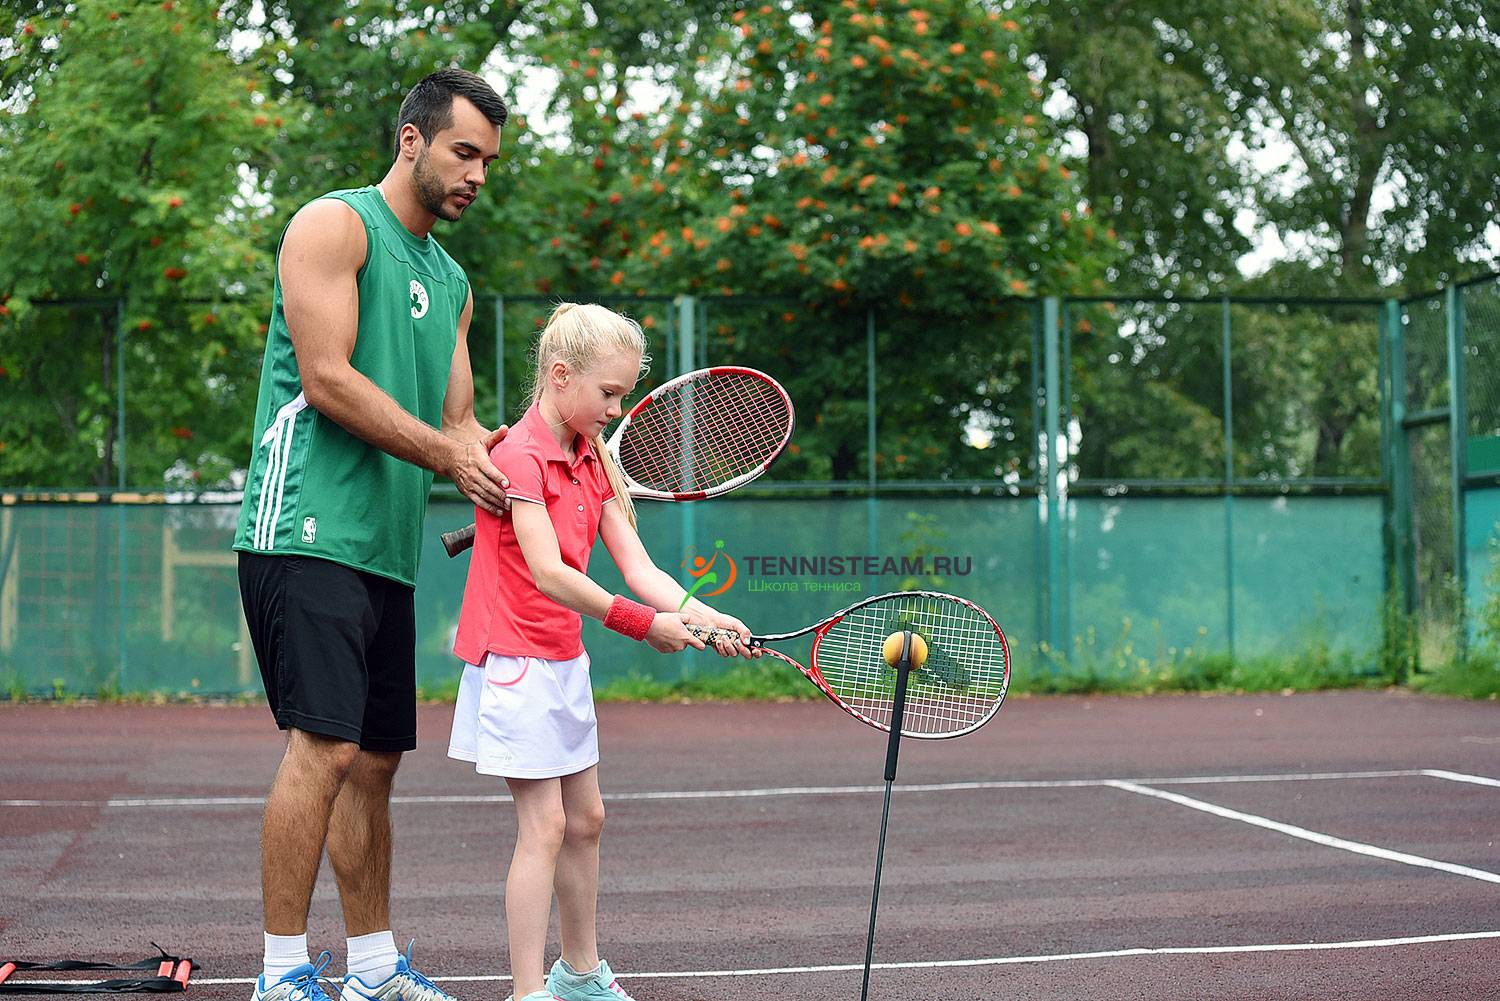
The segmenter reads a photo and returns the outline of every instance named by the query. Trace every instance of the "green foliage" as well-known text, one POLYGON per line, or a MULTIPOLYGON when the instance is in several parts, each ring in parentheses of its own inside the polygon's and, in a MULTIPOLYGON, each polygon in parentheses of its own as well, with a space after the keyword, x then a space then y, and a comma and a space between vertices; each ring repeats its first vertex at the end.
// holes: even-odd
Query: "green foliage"
POLYGON ((230 0, 221 7, 221 33, 225 38, 253 39, 246 63, 267 95, 290 108, 285 117, 288 141, 277 169, 267 176, 279 224, 284 224, 297 207, 327 191, 371 184, 383 175, 393 156, 398 112, 403 95, 420 77, 451 64, 478 70, 515 25, 524 8, 518 5, 499 13, 488 0, 448 0, 440 5, 406 0, 375 0, 352 4, 338 0, 230 0))
MULTIPOLYGON (((183 3, 26 0, 0 14, 6 57, 0 73, 0 192, 29 209, 1 239, 0 394, 0 481, 38 485, 114 482, 115 334, 127 332, 129 457, 133 483, 221 484, 247 453, 248 409, 276 239, 293 210, 325 190, 374 181, 388 164, 399 98, 420 75, 446 64, 488 69, 513 102, 522 87, 549 97, 533 121, 513 119, 484 197, 439 237, 468 269, 477 290, 594 296, 689 291, 728 298, 706 306, 707 356, 785 372, 806 413, 784 475, 813 479, 1031 479, 1033 306, 1010 296, 1097 291, 1103 283, 1191 292, 1223 287, 1248 244, 1234 220, 1247 209, 1303 248, 1258 283, 1275 291, 1327 294, 1405 271, 1412 284, 1451 274, 1454 259, 1484 257, 1479 233, 1495 201, 1494 26, 1474 0, 1427 7, 1407 0, 1107 4, 1094 0, 1026 0, 1000 9, 953 0, 789 0, 752 6, 703 0, 616 5, 607 16, 572 0, 498 8, 489 0, 228 0, 216 15, 183 3), (875 455, 867 448, 863 334, 872 307, 880 359, 875 455), (1252 156, 1282 128, 1298 161, 1266 167, 1252 156), (30 298, 125 297, 126 306, 31 308, 30 298), (1372 203, 1372 187, 1399 175, 1402 194, 1390 208, 1372 203), (890 364, 917 345, 920 364, 890 364)), ((1075 415, 1086 429, 1077 463, 1084 475, 1175 477, 1220 475, 1217 309, 1188 322, 1170 306, 1114 316, 1080 304, 1071 317, 1075 415)), ((1235 308, 1236 471, 1242 476, 1369 475, 1377 463, 1372 322, 1366 314, 1235 308)), ((487 346, 475 350, 481 401, 494 400, 487 346)), ((517 357, 531 331, 515 328, 507 348, 517 357)))
MULTIPOLYGON (((1024 0, 1021 18, 1036 27, 1037 46, 1052 87, 1067 99, 1067 116, 1086 146, 1088 193, 1101 220, 1116 229, 1131 251, 1125 273, 1149 286, 1203 292, 1234 281, 1234 259, 1250 247, 1234 223, 1241 211, 1249 224, 1300 238, 1290 253, 1318 274, 1325 289, 1368 291, 1393 281, 1413 290, 1462 276, 1459 261, 1494 261, 1483 233, 1500 192, 1495 163, 1500 150, 1500 113, 1492 99, 1500 46, 1492 7, 1483 0, 1425 3, 1418 0, 1276 0, 1264 3, 1212 0, 1189 4, 1159 0, 1123 5, 1102 0, 1024 0), (1376 190, 1395 185, 1393 204, 1382 204, 1376 190)), ((1280 291, 1286 286, 1275 272, 1256 285, 1280 291)))
POLYGON ((1500 652, 1500 536, 1492 538, 1489 546, 1491 567, 1485 577, 1486 596, 1480 608, 1478 618, 1478 633, 1482 643, 1500 652))
POLYGON ((1478 643, 1471 644, 1465 659, 1452 658, 1431 672, 1413 678, 1414 686, 1425 692, 1471 698, 1500 699, 1500 541, 1491 541, 1491 568, 1485 577, 1486 597, 1478 610, 1476 628, 1478 643))
POLYGON ((642 701, 665 702, 708 701, 800 701, 821 698, 821 693, 796 671, 777 662, 763 660, 752 663, 737 659, 733 664, 710 672, 693 672, 672 680, 665 680, 634 674, 603 686, 594 693, 598 701, 642 701))
POLYGON ((1373 672, 1354 654, 1333 650, 1316 639, 1284 656, 1231 657, 1227 653, 1184 650, 1164 658, 1140 655, 1123 636, 1120 642, 1105 650, 1088 650, 1067 660, 1045 651, 1035 670, 1018 673, 1012 684, 1013 692, 1031 694, 1157 694, 1177 692, 1215 692, 1219 693, 1312 691, 1341 688, 1382 686, 1389 680, 1373 672))
POLYGON ((281 112, 217 50, 214 20, 192 4, 80 1, 63 16, 32 19, 19 34, 22 62, 40 70, 20 87, 29 94, 21 109, 0 117, 0 198, 27 207, 0 230, 0 381, 0 423, 6 430, 0 477, 6 483, 114 485, 116 341, 123 338, 129 382, 130 461, 151 471, 134 481, 225 479, 249 449, 244 440, 259 351, 258 324, 269 283, 270 258, 257 243, 265 234, 247 198, 256 168, 270 165, 281 112), (226 303, 247 297, 256 301, 253 311, 226 303))
POLYGON ((623 290, 682 288, 728 296, 785 296, 795 305, 744 311, 710 328, 711 353, 784 373, 796 399, 818 401, 799 427, 798 452, 787 459, 788 474, 820 479, 859 480, 873 465, 883 478, 992 478, 1015 467, 1020 413, 1030 407, 1021 380, 1030 346, 1029 310, 1009 302, 1017 294, 1094 289, 1109 255, 1103 235, 1083 211, 1077 178, 1066 168, 1024 63, 1027 42, 1017 23, 958 1, 894 8, 849 1, 840 5, 792 4, 739 11, 698 57, 699 73, 655 121, 641 113, 591 164, 608 186, 591 206, 583 244, 596 259, 618 262, 608 283, 623 290), (869 309, 876 310, 880 439, 874 457, 865 448, 864 335, 869 309), (920 342, 920 373, 888 362, 920 342), (974 443, 967 434, 974 425, 1002 434, 974 443))
POLYGON ((1461 698, 1495 700, 1500 699, 1500 658, 1492 646, 1471 653, 1467 659, 1451 661, 1430 672, 1412 677, 1412 688, 1428 694, 1456 696, 1461 698))
MULTIPOLYGON (((1380 673, 1396 684, 1405 683, 1418 668, 1418 641, 1419 633, 1415 617, 1407 614, 1399 590, 1390 587, 1387 591, 1382 612, 1382 638, 1379 657, 1380 673)), ((1391 578, 1396 578, 1393 570, 1391 578)))
MULTIPOLYGON (((1032 27, 1049 88, 1068 98, 1061 120, 1083 138, 1086 194, 1103 224, 1130 249, 1121 270, 1129 287, 1196 294, 1220 287, 1236 275, 1235 260, 1252 246, 1235 225, 1236 213, 1251 204, 1243 168, 1232 155, 1234 139, 1244 133, 1246 123, 1227 102, 1205 62, 1226 46, 1245 47, 1245 39, 1277 37, 1287 4, 1248 4, 1222 0, 1183 4, 1162 0, 1121 4, 1106 0, 1028 0, 1018 5, 1021 18, 1032 27)), ((1269 47, 1255 44, 1250 51, 1263 56, 1269 47)))

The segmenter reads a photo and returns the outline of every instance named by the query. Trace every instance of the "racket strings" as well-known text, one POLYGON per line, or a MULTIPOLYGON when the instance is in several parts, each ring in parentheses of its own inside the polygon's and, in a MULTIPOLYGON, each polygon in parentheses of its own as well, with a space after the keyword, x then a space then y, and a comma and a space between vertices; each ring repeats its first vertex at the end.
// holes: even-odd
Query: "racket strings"
POLYGON ((930 648, 927 663, 910 672, 902 728, 905 733, 941 734, 958 732, 980 724, 992 714, 1004 696, 1008 679, 1008 656, 1003 640, 986 615, 951 597, 914 593, 899 595, 850 611, 821 638, 816 649, 816 667, 831 689, 858 712, 889 729, 893 717, 897 672, 883 661, 883 644, 890 634, 908 629, 922 636, 930 648))
POLYGON ((620 466, 637 484, 665 492, 693 492, 720 487, 760 468, 779 451, 790 429, 791 411, 783 395, 764 379, 741 373, 720 373, 689 381, 660 396, 626 426, 619 445, 620 466))

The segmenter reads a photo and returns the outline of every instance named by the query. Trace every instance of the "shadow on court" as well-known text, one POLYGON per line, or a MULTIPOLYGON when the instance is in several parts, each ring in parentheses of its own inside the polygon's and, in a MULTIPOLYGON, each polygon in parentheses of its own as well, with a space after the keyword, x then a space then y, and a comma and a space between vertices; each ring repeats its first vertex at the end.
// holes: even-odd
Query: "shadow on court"
MULTIPOLYGON (((1500 707, 1388 691, 1291 695, 1014 699, 981 732, 952 741, 904 741, 887 846, 871 994, 874 999, 1468 999, 1500 996, 1494 962, 1500 925, 1500 707)), ((599 910, 602 951, 639 1001, 858 998, 881 799, 885 738, 822 702, 784 705, 601 705, 606 826, 599 910)), ((247 999, 260 954, 257 836, 261 803, 282 742, 263 706, 0 706, 0 958, 141 958, 154 941, 201 964, 190 997, 247 999)), ((415 939, 419 966, 468 999, 505 997, 502 892, 515 823, 501 783, 445 757, 449 709, 430 705, 420 712, 420 744, 397 777, 395 907, 397 940, 415 939)), ((313 949, 344 947, 333 881, 325 865, 309 925, 313 949)))

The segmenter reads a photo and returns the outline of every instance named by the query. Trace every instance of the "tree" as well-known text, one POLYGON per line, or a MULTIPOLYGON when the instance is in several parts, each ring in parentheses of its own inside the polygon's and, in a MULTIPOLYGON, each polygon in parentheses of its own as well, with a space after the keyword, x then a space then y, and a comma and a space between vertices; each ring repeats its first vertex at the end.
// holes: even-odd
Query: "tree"
POLYGON ((799 437, 803 473, 838 480, 861 479, 873 460, 884 478, 994 477, 1018 449, 1030 455, 1016 416, 1030 407, 1020 379, 996 381, 995 371, 1016 371, 1029 348, 1030 326, 1014 317, 1016 295, 1093 290, 1111 249, 1089 216, 1075 175, 1060 161, 1058 140, 1040 109, 1040 93, 1023 64, 1027 41, 1018 23, 966 3, 943 0, 907 6, 847 0, 837 5, 801 3, 742 10, 698 59, 699 68, 684 94, 655 120, 642 114, 593 165, 612 185, 599 200, 588 239, 601 259, 616 262, 609 282, 623 290, 680 287, 723 296, 772 296, 784 299, 755 323, 714 327, 737 357, 787 375, 794 397, 817 402, 799 437), (869 309, 878 314, 882 435, 873 458, 865 449, 865 323, 869 309), (977 449, 970 434, 975 427, 1002 435, 977 449))
MULTIPOLYGON (((1086 142, 1089 192, 1097 213, 1133 248, 1125 274, 1152 288, 1210 292, 1234 283, 1234 261, 1249 245, 1233 223, 1245 211, 1254 226, 1272 225, 1300 265, 1314 265, 1321 292, 1362 293, 1393 284, 1416 290, 1495 262, 1484 235, 1500 202, 1500 111, 1491 98, 1500 72, 1500 28, 1493 5, 1483 0, 1281 0, 1260 4, 1215 0, 1186 5, 1162 2, 1126 4, 1108 0, 1027 0, 1023 20, 1037 24, 1038 50, 1051 84, 1070 101, 1066 120, 1086 142)), ((1275 271, 1256 287, 1274 289, 1282 277, 1275 271)), ((1305 270, 1294 269, 1299 284, 1307 285, 1305 270)))
POLYGON ((1278 44, 1280 7, 1219 0, 1184 5, 1166 0, 1124 4, 1115 0, 1029 0, 1021 5, 1022 19, 1034 27, 1035 47, 1049 88, 1066 98, 1058 122, 1083 140, 1085 189, 1096 214, 1129 249, 1117 281, 1131 289, 1198 294, 1220 289, 1234 278, 1236 260, 1252 247, 1235 225, 1237 213, 1251 205, 1252 179, 1244 163, 1231 156, 1232 143, 1250 127, 1205 71, 1203 51, 1230 45, 1243 47, 1246 37, 1267 40, 1253 49, 1259 57, 1278 44))
POLYGON ((1463 277, 1464 261, 1494 263, 1493 249, 1485 247, 1485 232, 1500 205, 1500 112, 1492 96, 1500 78, 1500 17, 1487 0, 1452 0, 1438 4, 1404 0, 1303 0, 1292 58, 1273 50, 1256 59, 1246 51, 1223 50, 1219 72, 1226 91, 1280 126, 1280 135, 1296 149, 1298 182, 1266 177, 1258 191, 1267 217, 1283 231, 1307 234, 1341 290, 1367 290, 1394 283, 1410 291, 1463 277), (1387 189, 1393 204, 1381 206, 1376 197, 1378 188, 1387 189))
POLYGON ((0 381, 0 423, 7 429, 0 476, 7 484, 116 482, 115 344, 122 339, 127 353, 131 481, 156 485, 167 479, 221 481, 244 460, 260 340, 257 332, 271 275, 253 190, 241 165, 267 165, 285 113, 216 44, 213 17, 177 3, 108 3, 79 0, 65 14, 26 21, 15 34, 25 60, 44 69, 12 94, 18 106, 0 118, 0 198, 24 207, 0 232, 0 381))
POLYGON ((490 0, 449 0, 436 4, 406 0, 381 0, 352 4, 338 0, 231 0, 223 5, 220 37, 255 38, 257 42, 243 58, 264 81, 267 93, 299 110, 288 118, 294 131, 282 164, 266 178, 282 226, 300 205, 328 191, 373 183, 383 175, 394 155, 396 123, 402 97, 421 77, 451 64, 478 71, 513 30, 526 8, 521 3, 498 11, 490 0))

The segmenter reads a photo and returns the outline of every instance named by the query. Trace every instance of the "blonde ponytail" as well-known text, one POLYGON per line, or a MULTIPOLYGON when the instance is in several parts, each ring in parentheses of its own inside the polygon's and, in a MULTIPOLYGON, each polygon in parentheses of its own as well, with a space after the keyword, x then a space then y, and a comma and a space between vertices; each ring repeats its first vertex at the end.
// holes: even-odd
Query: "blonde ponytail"
MULTIPOLYGON (((625 353, 639 355, 641 376, 648 371, 650 360, 645 336, 636 322, 601 305, 565 303, 556 305, 539 338, 530 403, 540 402, 548 368, 556 361, 561 360, 580 373, 589 371, 600 358, 625 353)), ((602 433, 591 439, 616 498, 632 527, 637 525, 635 509, 622 474, 608 451, 602 433)))
POLYGON ((606 447, 604 436, 600 433, 591 440, 602 464, 616 499, 632 528, 637 527, 637 518, 632 498, 625 483, 623 475, 606 447))

